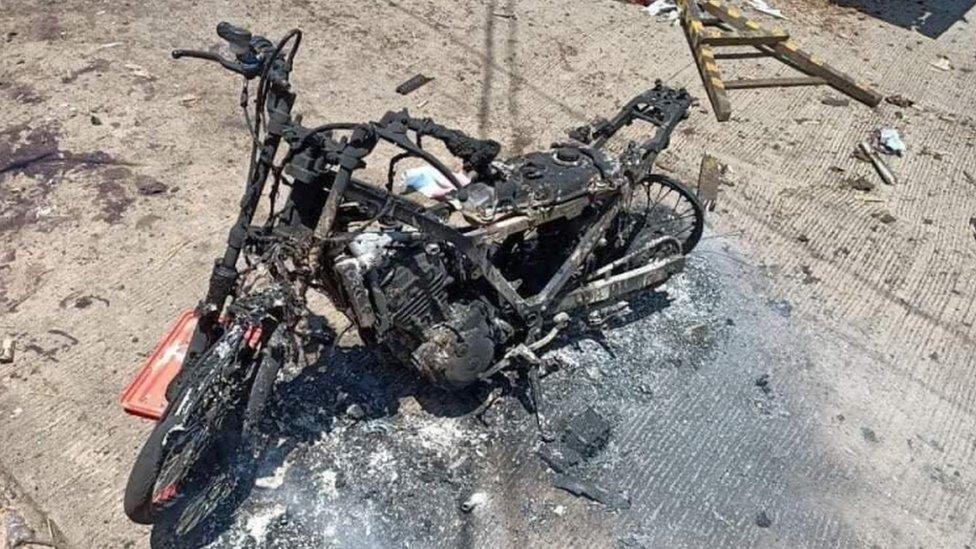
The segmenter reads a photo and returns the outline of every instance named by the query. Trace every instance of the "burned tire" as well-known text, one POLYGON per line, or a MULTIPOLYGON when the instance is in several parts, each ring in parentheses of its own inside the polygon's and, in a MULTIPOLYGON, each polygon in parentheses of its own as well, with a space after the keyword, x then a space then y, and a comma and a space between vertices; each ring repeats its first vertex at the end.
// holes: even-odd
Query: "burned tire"
POLYGON ((153 505, 153 494, 163 458, 163 443, 166 435, 173 426, 173 416, 168 414, 157 424, 144 444, 131 470, 125 490, 123 503, 125 514, 134 522, 147 525, 152 524, 156 521, 158 515, 153 505))
POLYGON ((704 209, 696 194, 683 184, 664 175, 652 174, 639 182, 635 187, 626 215, 634 217, 639 221, 636 234, 629 245, 629 250, 633 250, 654 239, 664 237, 674 237, 680 244, 682 254, 688 254, 696 247, 703 233, 705 216, 704 209))
MULTIPOLYGON (((263 366, 264 358, 275 354, 268 352, 268 333, 277 334, 280 326, 268 311, 252 310, 245 316, 239 317, 207 351, 201 355, 184 376, 163 417, 147 439, 134 464, 125 490, 124 511, 136 523, 153 524, 168 511, 179 506, 188 518, 178 526, 178 530, 191 530, 230 486, 209 486, 208 481, 215 477, 226 483, 227 475, 211 475, 214 467, 229 463, 241 446, 242 430, 248 415, 262 412, 280 364, 263 366), (262 399, 261 404, 248 405, 254 396, 262 399), (256 377, 261 380, 257 388, 254 384, 256 377), (192 488, 207 485, 205 489, 192 488)), ((259 294, 252 299, 259 304, 263 303, 259 294)))
MULTIPOLYGON (((226 346, 229 342, 222 338, 194 365, 192 373, 185 376, 178 391, 162 419, 154 428, 135 461, 125 490, 124 509, 129 519, 142 524, 153 524, 183 495, 181 483, 199 473, 202 465, 213 463, 215 449, 219 440, 239 429, 233 420, 240 416, 240 411, 228 406, 222 411, 211 405, 222 401, 208 397, 208 393, 222 386, 242 395, 247 395, 245 387, 234 387, 217 379, 226 373, 216 359, 220 355, 214 352, 222 343, 226 346), (190 431, 189 440, 176 443, 166 440, 170 436, 183 436, 190 431), (202 427, 203 431, 192 432, 184 427, 185 423, 202 427)), ((225 337, 232 336, 230 330, 225 337)))

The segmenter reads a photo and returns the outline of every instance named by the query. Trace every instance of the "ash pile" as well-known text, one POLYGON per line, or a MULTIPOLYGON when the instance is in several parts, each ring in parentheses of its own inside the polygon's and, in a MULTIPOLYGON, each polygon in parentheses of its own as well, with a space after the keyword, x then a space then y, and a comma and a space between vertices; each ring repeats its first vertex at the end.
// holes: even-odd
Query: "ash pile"
POLYGON ((545 409, 539 425, 529 393, 506 395, 482 411, 486 391, 447 396, 403 371, 379 364, 363 347, 339 348, 329 362, 307 369, 281 388, 291 396, 276 405, 275 445, 264 455, 253 487, 242 497, 225 503, 224 515, 201 540, 158 538, 157 547, 169 543, 232 547, 502 546, 528 544, 648 546, 687 539, 683 518, 705 498, 725 502, 736 511, 718 510, 706 517, 752 524, 757 510, 776 507, 754 494, 740 494, 723 476, 721 466, 737 464, 726 454, 728 437, 745 436, 719 424, 717 417, 740 417, 756 460, 761 460, 779 440, 774 436, 757 437, 773 421, 790 417, 780 400, 775 376, 761 388, 754 382, 774 364, 793 366, 804 359, 777 344, 790 330, 789 305, 759 298, 734 253, 716 239, 710 239, 688 267, 659 290, 637 298, 597 329, 565 337, 546 356, 559 366, 542 379, 545 409), (700 484, 676 488, 675 481, 690 475, 700 484))

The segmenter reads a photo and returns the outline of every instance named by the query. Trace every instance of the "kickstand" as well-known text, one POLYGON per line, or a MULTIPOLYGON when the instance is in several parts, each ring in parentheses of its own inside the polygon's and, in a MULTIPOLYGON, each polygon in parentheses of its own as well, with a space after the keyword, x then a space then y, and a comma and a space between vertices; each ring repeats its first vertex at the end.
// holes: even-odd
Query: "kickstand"
POLYGON ((527 364, 527 374, 533 407, 534 415, 535 415, 540 436, 543 442, 551 442, 555 440, 555 437, 549 429, 549 424, 545 409, 545 403, 540 380, 540 372, 541 366, 538 364, 527 364))

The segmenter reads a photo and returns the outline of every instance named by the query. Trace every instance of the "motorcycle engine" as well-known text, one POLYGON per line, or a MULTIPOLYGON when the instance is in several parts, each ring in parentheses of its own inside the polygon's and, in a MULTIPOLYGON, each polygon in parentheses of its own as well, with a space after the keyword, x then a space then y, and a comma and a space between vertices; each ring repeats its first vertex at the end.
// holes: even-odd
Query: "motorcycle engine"
POLYGON ((510 329, 500 320, 491 304, 462 291, 448 265, 453 263, 441 246, 409 241, 399 233, 362 233, 346 246, 348 253, 337 258, 335 265, 354 315, 367 343, 379 346, 401 364, 408 365, 433 383, 449 388, 463 387, 478 380, 478 375, 495 363, 495 349, 511 336, 510 329))

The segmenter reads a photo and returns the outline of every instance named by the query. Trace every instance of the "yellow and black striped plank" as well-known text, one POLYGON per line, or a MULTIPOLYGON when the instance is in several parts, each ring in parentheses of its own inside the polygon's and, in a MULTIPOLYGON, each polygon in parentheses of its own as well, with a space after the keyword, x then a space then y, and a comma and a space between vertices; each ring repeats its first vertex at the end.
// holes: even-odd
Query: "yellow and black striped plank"
POLYGON ((705 28, 700 18, 701 12, 695 0, 678 0, 682 15, 683 27, 701 76, 706 91, 718 121, 727 121, 731 116, 731 107, 721 75, 715 60, 713 47, 702 42, 705 32, 705 28))

